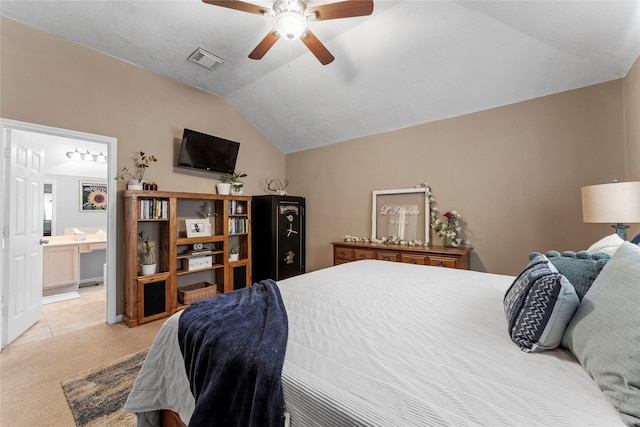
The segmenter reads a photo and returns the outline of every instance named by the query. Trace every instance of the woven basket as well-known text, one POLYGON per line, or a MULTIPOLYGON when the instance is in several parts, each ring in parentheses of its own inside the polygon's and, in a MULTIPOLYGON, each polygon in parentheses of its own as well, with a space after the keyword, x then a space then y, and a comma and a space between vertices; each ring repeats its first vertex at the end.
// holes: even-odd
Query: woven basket
POLYGON ((184 304, 190 304, 194 302, 217 294, 217 285, 205 282, 198 283, 186 286, 178 287, 178 299, 179 303, 184 304))

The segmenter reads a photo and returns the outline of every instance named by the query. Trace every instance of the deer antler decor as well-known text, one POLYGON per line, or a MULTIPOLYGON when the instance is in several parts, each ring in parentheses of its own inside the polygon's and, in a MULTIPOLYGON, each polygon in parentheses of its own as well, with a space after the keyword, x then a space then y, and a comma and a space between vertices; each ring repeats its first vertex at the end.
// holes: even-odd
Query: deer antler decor
POLYGON ((285 189, 288 185, 289 184, 287 179, 285 177, 284 184, 282 181, 278 180, 278 187, 274 188, 272 188, 272 184, 274 183, 275 179, 268 180, 268 179, 265 180, 267 185, 267 190, 272 191, 277 193, 278 195, 283 196, 288 194, 285 190, 285 189))

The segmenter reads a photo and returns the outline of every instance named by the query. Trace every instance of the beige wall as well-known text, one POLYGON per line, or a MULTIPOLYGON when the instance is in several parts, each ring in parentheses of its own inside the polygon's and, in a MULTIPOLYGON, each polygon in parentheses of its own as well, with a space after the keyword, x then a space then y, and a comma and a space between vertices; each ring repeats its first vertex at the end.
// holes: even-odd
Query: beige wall
POLYGON ((636 61, 634 65, 625 77, 623 86, 624 90, 625 120, 627 155, 627 166, 628 180, 633 181, 640 180, 640 56, 636 61))
POLYGON ((584 224, 582 220, 580 188, 585 185, 609 182, 614 178, 625 179, 625 158, 623 80, 601 84, 467 115, 287 155, 287 172, 290 193, 307 197, 307 271, 332 265, 331 242, 346 234, 367 237, 371 234, 371 190, 406 188, 425 181, 431 185, 441 211, 457 209, 467 221, 466 236, 474 246, 471 269, 506 274, 517 274, 525 264, 530 251, 579 250, 613 231, 607 224, 584 224))
MULTIPOLYGON (((263 194, 265 177, 283 177, 285 173, 285 155, 222 98, 150 72, 130 64, 2 17, 1 22, 0 117, 109 136, 117 138, 118 168, 132 165, 132 152, 141 150, 156 156, 160 160, 149 168, 145 177, 156 182, 161 190, 169 190, 214 193, 217 180, 174 173, 180 138, 185 127, 227 138, 241 143, 237 167, 249 175, 245 180, 247 194, 263 194)), ((124 304, 123 269, 118 267, 118 313, 122 313, 124 304)), ((121 221, 118 225, 118 238, 117 247, 121 247, 122 229, 121 221)), ((118 219, 123 215, 121 205, 118 219)))
MULTIPOLYGON (((286 171, 290 194, 307 197, 307 271, 329 266, 333 260, 330 243, 345 234, 369 236, 371 227, 371 190, 405 188, 426 181, 431 184, 441 210, 458 209, 467 221, 466 234, 474 246, 472 269, 513 275, 521 269, 530 250, 579 250, 612 231, 607 224, 582 224, 579 187, 613 180, 640 179, 640 66, 638 62, 624 79, 472 114, 286 155, 286 171)), ((242 142, 237 168, 248 173, 247 194, 263 194, 264 178, 285 176, 285 156, 223 99, 1 17, 0 117, 118 137, 118 167, 129 165, 131 152, 141 150, 154 154, 160 159, 146 174, 164 190, 213 192, 215 180, 173 173, 181 129, 187 127, 242 142)), ((122 270, 118 271, 118 313, 123 312, 122 270)), ((631 236, 638 232, 637 226, 628 231, 631 236)), ((121 242, 122 227, 119 223, 118 237, 121 242)))

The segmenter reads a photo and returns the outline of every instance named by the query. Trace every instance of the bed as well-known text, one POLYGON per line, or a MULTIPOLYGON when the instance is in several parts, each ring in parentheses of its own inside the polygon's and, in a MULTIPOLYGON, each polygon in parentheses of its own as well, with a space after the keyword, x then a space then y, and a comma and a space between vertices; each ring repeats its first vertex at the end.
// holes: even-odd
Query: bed
MULTIPOLYGON (((563 347, 536 353, 524 352, 511 340, 507 331, 503 298, 515 279, 511 276, 381 261, 364 260, 331 267, 281 281, 277 284, 288 316, 289 328, 281 379, 285 409, 291 426, 571 426, 624 426, 623 419, 576 357, 563 347)), ((163 409, 176 413, 185 424, 189 423, 194 404, 177 338, 181 311, 169 318, 161 328, 125 405, 125 412, 137 413, 139 426, 160 425, 163 409)), ((631 425, 638 419, 626 418, 626 424, 631 425)))

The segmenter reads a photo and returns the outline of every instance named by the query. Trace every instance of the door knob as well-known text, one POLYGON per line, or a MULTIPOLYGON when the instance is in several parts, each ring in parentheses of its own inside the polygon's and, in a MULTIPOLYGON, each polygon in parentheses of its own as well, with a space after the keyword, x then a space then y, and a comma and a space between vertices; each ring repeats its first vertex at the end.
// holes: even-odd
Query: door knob
POLYGON ((49 242, 49 240, 45 239, 40 239, 40 244, 45 245, 43 244, 48 244, 49 242))

